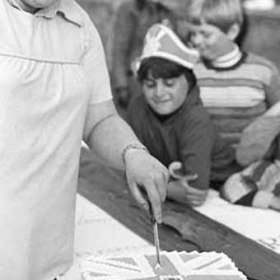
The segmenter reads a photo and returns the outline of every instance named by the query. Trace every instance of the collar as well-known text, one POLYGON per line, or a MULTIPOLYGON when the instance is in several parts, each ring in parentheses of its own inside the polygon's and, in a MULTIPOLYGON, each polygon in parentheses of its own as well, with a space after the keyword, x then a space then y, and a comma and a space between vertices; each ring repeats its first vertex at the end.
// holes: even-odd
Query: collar
POLYGON ((218 58, 211 62, 212 66, 216 68, 228 68, 232 67, 238 63, 241 59, 242 57, 242 53, 237 45, 234 45, 234 47, 232 51, 225 55, 218 58))
MULTIPOLYGON (((70 0, 58 0, 53 3, 53 4, 46 8, 42 9, 41 9, 34 14, 34 16, 39 17, 44 17, 50 19, 54 18, 58 13, 60 13, 69 21, 82 27, 83 23, 82 17, 77 5, 74 1, 70 0)), ((16 0, 8 0, 9 3, 16 8, 20 10, 22 10, 22 8, 21 8, 16 0)))
POLYGON ((214 61, 205 61, 203 62, 206 67, 206 68, 215 70, 216 71, 220 71, 233 70, 237 68, 244 62, 247 57, 247 53, 246 52, 242 52, 236 44, 234 48, 230 53, 229 53, 221 57, 220 57, 214 61))

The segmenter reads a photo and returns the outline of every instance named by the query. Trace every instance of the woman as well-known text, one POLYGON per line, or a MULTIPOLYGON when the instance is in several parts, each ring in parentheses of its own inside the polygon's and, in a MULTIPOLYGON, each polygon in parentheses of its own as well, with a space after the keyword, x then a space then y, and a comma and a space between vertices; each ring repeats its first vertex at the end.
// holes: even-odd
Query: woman
POLYGON ((141 144, 131 130, 118 116, 113 105, 103 50, 99 36, 95 28, 84 11, 73 0, 2 0, 0 4, 0 24, 1 28, 0 49, 0 112, 0 159, 1 163, 0 178, 0 278, 12 280, 52 280, 67 271, 72 262, 74 216, 80 146, 82 139, 113 167, 125 169, 129 186, 136 200, 148 210, 148 204, 141 195, 138 185, 143 185, 151 202, 157 221, 161 222, 161 202, 164 198, 167 175, 166 169, 146 152, 146 148, 141 144))

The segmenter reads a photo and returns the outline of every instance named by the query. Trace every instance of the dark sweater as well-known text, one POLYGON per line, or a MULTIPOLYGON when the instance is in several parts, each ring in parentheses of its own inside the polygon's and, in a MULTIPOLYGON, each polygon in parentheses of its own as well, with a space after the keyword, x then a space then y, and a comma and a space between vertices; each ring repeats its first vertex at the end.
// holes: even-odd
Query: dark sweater
POLYGON ((198 174, 198 178, 191 185, 200 189, 207 189, 209 185, 209 179, 211 160, 211 153, 213 145, 213 128, 207 112, 203 107, 200 100, 198 88, 196 86, 188 95, 183 105, 173 114, 165 118, 158 117, 148 105, 143 95, 137 97, 133 99, 129 107, 128 113, 130 123, 136 134, 143 143, 149 149, 150 153, 162 162, 167 167, 172 161, 178 161, 182 162, 186 173, 198 174))
POLYGON ((210 180, 220 184, 224 181, 232 174, 240 170, 240 168, 236 163, 233 149, 227 146, 214 132, 214 128, 207 112, 201 102, 198 88, 195 86, 188 95, 183 105, 177 111, 170 115, 165 117, 159 116, 148 106, 143 94, 134 98, 131 103, 128 109, 128 118, 130 123, 136 134, 142 142, 149 150, 151 154, 168 167, 169 164, 174 161, 179 161, 183 163, 184 171, 187 174, 197 174, 198 178, 189 185, 199 189, 208 189, 210 180))

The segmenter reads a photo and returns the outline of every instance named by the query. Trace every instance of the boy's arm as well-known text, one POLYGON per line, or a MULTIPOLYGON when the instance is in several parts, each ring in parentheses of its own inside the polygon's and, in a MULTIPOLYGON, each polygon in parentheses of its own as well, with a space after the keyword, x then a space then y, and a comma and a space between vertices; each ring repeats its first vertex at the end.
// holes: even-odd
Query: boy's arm
POLYGON ((190 186, 188 182, 188 181, 181 180, 177 179, 178 180, 171 181, 168 183, 167 192, 167 196, 168 198, 181 203, 186 204, 192 207, 195 207, 200 206, 204 203, 207 196, 208 190, 201 190, 190 186))
POLYGON ((167 196, 172 199, 192 206, 198 206, 204 203, 208 192, 209 184, 211 160, 211 154, 213 143, 213 132, 212 125, 205 111, 203 110, 198 110, 194 116, 186 120, 181 130, 182 131, 178 145, 179 145, 180 160, 182 163, 182 167, 184 175, 182 178, 178 178, 168 183, 167 196), (193 175, 191 181, 185 178, 189 175, 193 175))
POLYGON ((199 189, 208 189, 209 185, 209 181, 211 161, 211 156, 213 144, 213 126, 209 118, 207 113, 203 109, 199 110, 188 119, 188 123, 185 123, 183 128, 179 143, 179 149, 181 160, 183 164, 184 171, 188 174, 197 174, 197 179, 190 182, 190 186, 199 189))
MULTIPOLYGON (((238 162, 241 166, 247 166, 252 163, 259 160, 264 159, 264 158, 270 147, 275 139, 277 142, 277 149, 279 152, 280 142, 280 137, 278 137, 280 132, 280 101, 273 106, 263 115, 258 118, 254 121, 246 128, 244 130, 241 137, 240 142, 236 150, 236 158, 238 162)), ((275 154, 276 157, 280 155, 275 154)))
POLYGON ((271 62, 270 63, 270 77, 269 81, 264 83, 265 84, 265 88, 266 100, 269 108, 273 107, 272 106, 280 101, 280 75, 279 71, 275 65, 271 62))
MULTIPOLYGON (((269 107, 267 111, 263 115, 259 117, 254 121, 246 128, 244 130, 241 137, 240 142, 236 150, 236 158, 238 163, 242 166, 247 166, 253 162, 259 160, 263 159, 268 151, 272 143, 276 140, 277 151, 280 151, 280 137, 278 137, 280 132, 280 74, 278 70, 274 64, 270 63, 270 67, 271 73, 269 81, 265 83, 265 88, 266 100, 269 107)), ((276 155, 277 158, 279 155, 276 155)))
MULTIPOLYGON (((274 65, 272 73, 270 91, 268 91, 267 96, 269 102, 268 103, 270 107, 265 115, 272 116, 276 117, 280 123, 280 75, 278 68, 274 65)), ((280 134, 280 128, 279 130, 280 124, 279 123, 277 137, 275 143, 276 143, 276 147, 275 158, 279 159, 280 157, 280 137, 279 132, 280 134)))

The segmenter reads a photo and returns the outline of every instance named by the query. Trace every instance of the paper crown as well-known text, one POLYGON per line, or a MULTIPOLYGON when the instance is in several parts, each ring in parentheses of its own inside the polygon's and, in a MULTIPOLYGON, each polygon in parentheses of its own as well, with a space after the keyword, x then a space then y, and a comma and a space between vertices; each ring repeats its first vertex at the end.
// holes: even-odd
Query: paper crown
POLYGON ((145 59, 151 57, 158 57, 166 59, 179 64, 187 68, 192 69, 199 59, 199 55, 197 51, 186 46, 180 39, 171 29, 164 25, 160 24, 155 24, 148 30, 144 40, 144 46, 142 54, 140 58, 140 64, 145 59))

